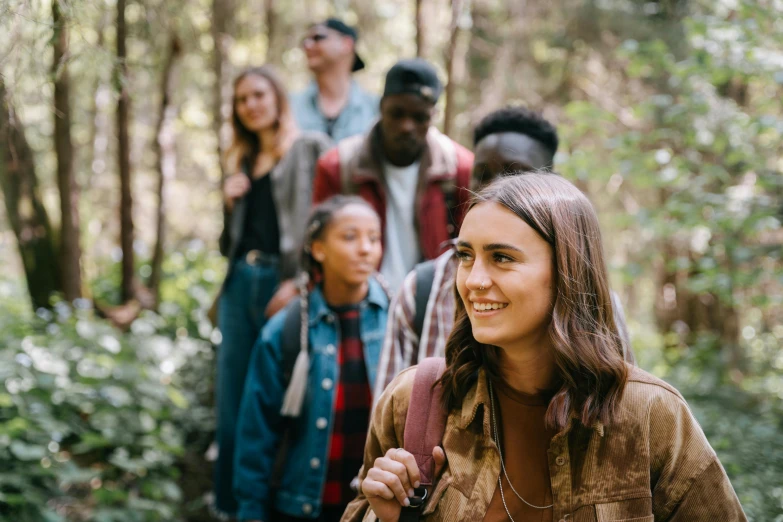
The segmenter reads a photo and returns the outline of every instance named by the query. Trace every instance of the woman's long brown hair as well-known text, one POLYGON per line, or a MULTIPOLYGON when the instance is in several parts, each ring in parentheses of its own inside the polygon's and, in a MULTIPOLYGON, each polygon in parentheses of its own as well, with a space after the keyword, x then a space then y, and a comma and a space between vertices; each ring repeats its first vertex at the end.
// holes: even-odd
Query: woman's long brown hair
MULTIPOLYGON (((623 358, 623 341, 615 324, 601 237, 597 216, 590 202, 574 185, 556 174, 528 173, 503 177, 480 191, 472 200, 470 208, 485 202, 497 203, 510 210, 529 225, 552 247, 555 288, 549 333, 560 386, 550 403, 545 417, 549 428, 564 429, 572 415, 586 426, 592 426, 598 421, 607 425, 613 418, 627 379, 628 369, 623 358)), ((449 410, 459 407, 476 379, 480 368, 484 368, 489 379, 500 379, 499 348, 480 344, 473 336, 470 321, 461 298, 457 295, 455 325, 446 346, 446 370, 441 380, 444 403, 449 410)))
POLYGON ((241 122, 236 112, 236 90, 239 83, 248 76, 258 76, 268 80, 276 97, 278 118, 274 125, 276 131, 273 151, 276 160, 281 158, 287 150, 293 137, 296 133, 296 127, 288 99, 287 91, 278 75, 270 65, 265 65, 246 69, 237 76, 233 84, 231 121, 233 132, 233 140, 226 153, 226 166, 232 169, 239 169, 243 160, 253 161, 262 149, 258 135, 254 132, 249 131, 241 122))

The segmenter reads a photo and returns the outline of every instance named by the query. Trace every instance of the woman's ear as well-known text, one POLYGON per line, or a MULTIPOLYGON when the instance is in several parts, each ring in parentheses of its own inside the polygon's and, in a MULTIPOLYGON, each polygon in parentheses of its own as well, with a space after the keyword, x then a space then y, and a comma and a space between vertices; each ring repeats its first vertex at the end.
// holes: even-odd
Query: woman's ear
POLYGON ((325 254, 323 242, 317 240, 312 242, 310 249, 312 257, 318 262, 321 263, 325 260, 325 254))

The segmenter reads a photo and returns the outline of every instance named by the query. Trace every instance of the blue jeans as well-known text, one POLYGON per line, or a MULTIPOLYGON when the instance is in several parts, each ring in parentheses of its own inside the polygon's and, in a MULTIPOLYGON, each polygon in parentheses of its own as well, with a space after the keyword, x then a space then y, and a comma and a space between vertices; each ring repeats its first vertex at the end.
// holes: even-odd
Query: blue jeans
POLYGON ((217 417, 216 439, 219 450, 214 472, 215 506, 218 511, 231 515, 235 514, 238 507, 232 491, 233 467, 237 421, 247 371, 252 349, 266 321, 264 312, 279 284, 278 263, 260 262, 249 264, 243 259, 232 260, 229 277, 224 286, 218 307, 218 323, 222 336, 222 342, 217 352, 217 372, 216 395, 217 417))

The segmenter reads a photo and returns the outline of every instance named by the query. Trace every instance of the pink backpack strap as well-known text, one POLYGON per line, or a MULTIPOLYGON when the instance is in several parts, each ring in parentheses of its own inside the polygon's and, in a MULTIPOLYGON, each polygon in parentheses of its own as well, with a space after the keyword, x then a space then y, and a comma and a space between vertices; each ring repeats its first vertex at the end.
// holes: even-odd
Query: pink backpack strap
POLYGON ((433 389, 433 385, 442 375, 445 369, 445 359, 441 357, 434 357, 422 360, 417 367, 411 398, 407 413, 404 434, 404 449, 414 455, 420 472, 422 486, 428 486, 433 484, 434 474, 434 463, 432 452, 435 447, 440 445, 445 431, 447 412, 441 403, 442 391, 440 384, 433 389))

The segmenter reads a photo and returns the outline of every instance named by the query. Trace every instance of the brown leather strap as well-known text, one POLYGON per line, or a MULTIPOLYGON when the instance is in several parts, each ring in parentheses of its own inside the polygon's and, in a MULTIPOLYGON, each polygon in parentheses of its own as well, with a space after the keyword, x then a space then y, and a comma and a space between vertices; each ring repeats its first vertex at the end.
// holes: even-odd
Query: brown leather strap
POLYGON ((422 486, 429 486, 433 484, 434 476, 434 461, 432 455, 433 449, 441 444, 446 425, 447 413, 441 402, 442 391, 440 386, 432 387, 445 371, 445 358, 427 358, 420 362, 417 368, 411 397, 406 418, 404 433, 404 449, 414 455, 420 472, 422 486))

